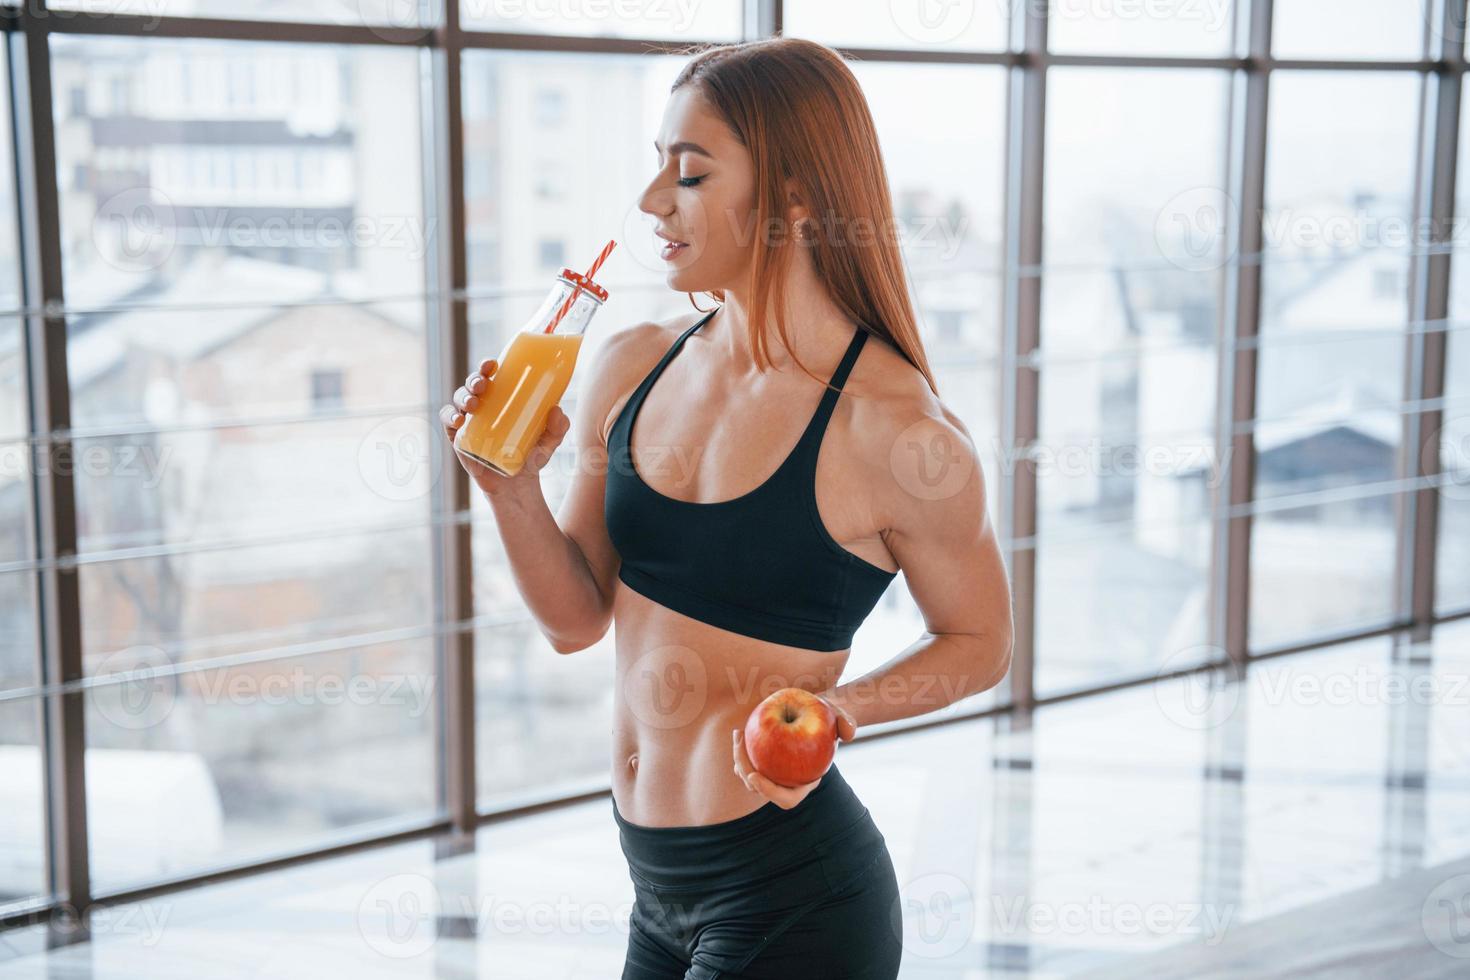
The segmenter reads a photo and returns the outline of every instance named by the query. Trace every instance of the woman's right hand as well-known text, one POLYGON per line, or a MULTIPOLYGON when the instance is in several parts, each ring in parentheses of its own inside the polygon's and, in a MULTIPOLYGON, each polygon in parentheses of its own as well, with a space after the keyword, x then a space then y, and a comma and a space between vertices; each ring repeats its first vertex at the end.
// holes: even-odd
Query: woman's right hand
MULTIPOLYGON (((461 465, 485 494, 492 495, 518 490, 534 485, 539 489, 539 474, 570 428, 570 420, 557 404, 548 413, 545 430, 527 454, 525 464, 515 476, 505 477, 474 459, 455 451, 461 465)), ((480 406, 482 397, 489 392, 498 363, 494 358, 483 360, 477 372, 470 375, 454 393, 452 403, 441 408, 439 415, 452 449, 457 431, 464 423, 467 414, 473 414, 480 406)))

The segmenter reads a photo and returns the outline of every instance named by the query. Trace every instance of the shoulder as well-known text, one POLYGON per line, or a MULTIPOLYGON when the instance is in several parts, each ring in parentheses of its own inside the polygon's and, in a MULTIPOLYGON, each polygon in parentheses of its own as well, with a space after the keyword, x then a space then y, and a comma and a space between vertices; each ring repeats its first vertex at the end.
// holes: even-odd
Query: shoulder
POLYGON ((855 396, 847 401, 846 434, 863 463, 874 497, 873 504, 887 529, 900 530, 920 522, 942 524, 953 521, 982 520, 985 512, 985 491, 978 446, 962 420, 931 388, 921 372, 891 343, 871 335, 847 385, 855 396))
POLYGON ((657 321, 643 321, 612 331, 603 342, 589 368, 581 395, 587 404, 589 413, 598 422, 598 431, 604 444, 617 412, 642 379, 677 340, 679 336, 703 315, 696 311, 657 321))

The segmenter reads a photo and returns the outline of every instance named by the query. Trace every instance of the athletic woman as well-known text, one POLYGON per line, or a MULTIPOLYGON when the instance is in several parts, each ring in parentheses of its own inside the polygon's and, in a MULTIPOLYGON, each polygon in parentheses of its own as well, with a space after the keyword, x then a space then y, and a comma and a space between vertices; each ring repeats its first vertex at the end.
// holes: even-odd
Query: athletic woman
MULTIPOLYGON (((895 978, 902 948, 899 887, 885 839, 835 764, 804 786, 780 786, 754 769, 742 737, 746 718, 767 693, 798 686, 821 696, 838 715, 837 738, 846 743, 864 726, 928 713, 999 684, 1010 661, 1010 596, 974 447, 964 426, 939 400, 911 307, 876 130, 856 78, 834 50, 806 40, 776 38, 702 50, 673 84, 655 144, 657 171, 638 201, 661 239, 671 289, 713 296, 715 308, 615 332, 583 380, 573 420, 555 408, 528 465, 509 479, 459 457, 491 505, 518 588, 549 642, 562 654, 586 649, 617 627, 611 804, 635 892, 623 978, 895 978), (839 685, 854 632, 900 571, 925 620, 923 635, 868 675, 839 685), (549 511, 537 475, 568 432, 573 432, 577 471, 558 514, 549 511)), ((449 438, 493 383, 497 363, 488 359, 440 412, 449 438)))

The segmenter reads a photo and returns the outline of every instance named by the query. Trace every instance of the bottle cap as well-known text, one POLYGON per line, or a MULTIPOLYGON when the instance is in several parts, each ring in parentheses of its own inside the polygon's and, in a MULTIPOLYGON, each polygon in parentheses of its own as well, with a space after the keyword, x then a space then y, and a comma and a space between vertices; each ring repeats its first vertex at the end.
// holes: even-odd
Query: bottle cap
POLYGON ((593 295, 601 302, 605 302, 608 298, 608 293, 605 288, 587 278, 581 273, 568 268, 562 268, 558 277, 568 280, 575 286, 580 284, 583 291, 593 295))

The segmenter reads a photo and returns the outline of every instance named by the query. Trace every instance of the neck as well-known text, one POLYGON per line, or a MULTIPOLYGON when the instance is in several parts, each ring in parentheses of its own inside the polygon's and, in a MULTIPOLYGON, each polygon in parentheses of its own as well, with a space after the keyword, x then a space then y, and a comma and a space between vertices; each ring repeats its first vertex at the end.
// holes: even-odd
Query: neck
MULTIPOLYGON (((809 256, 798 248, 786 277, 785 310, 776 310, 773 297, 769 304, 765 324, 770 371, 802 373, 776 331, 777 324, 784 325, 791 348, 807 368, 820 375, 824 367, 829 370, 837 364, 852 338, 853 325, 835 304, 817 279, 809 256)), ((756 373, 755 358, 748 332, 753 299, 747 284, 727 288, 721 311, 709 325, 716 326, 720 344, 736 369, 753 377, 756 373)))

